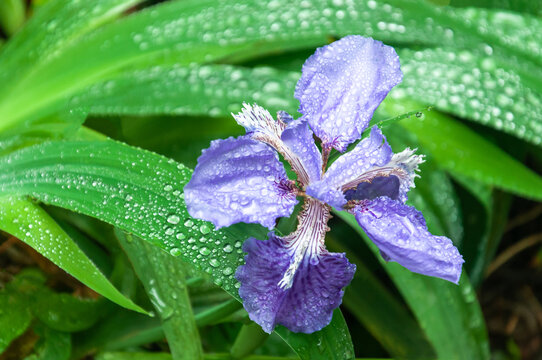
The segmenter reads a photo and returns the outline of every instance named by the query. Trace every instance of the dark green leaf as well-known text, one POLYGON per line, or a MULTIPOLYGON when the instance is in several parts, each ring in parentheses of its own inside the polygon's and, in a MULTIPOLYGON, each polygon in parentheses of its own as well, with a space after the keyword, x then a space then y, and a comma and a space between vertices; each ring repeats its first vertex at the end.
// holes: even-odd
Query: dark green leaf
POLYGON ((442 49, 437 48, 420 51, 403 50, 399 52, 404 74, 403 83, 392 93, 398 98, 405 96, 433 105, 437 108, 479 122, 536 144, 542 144, 542 116, 538 110, 542 105, 539 88, 531 86, 514 71, 499 63, 499 59, 494 57, 481 57, 468 50, 442 49))
POLYGON ((30 324, 32 317, 28 307, 21 295, 15 292, 3 290, 4 291, 0 291, 0 354, 8 347, 12 340, 23 334, 30 324))
POLYGON ((196 323, 188 294, 188 290, 185 282, 188 265, 182 262, 155 246, 136 237, 117 231, 117 236, 121 245, 131 261, 136 273, 143 284, 148 295, 162 322, 162 327, 169 344, 170 351, 175 358, 195 360, 203 358, 203 353, 196 323))
POLYGON ((0 194, 4 195, 0 197, 0 228, 23 241, 35 249, 54 263, 91 288, 112 301, 127 308, 145 313, 145 311, 119 292, 78 247, 73 241, 47 213, 37 205, 23 197, 11 196, 6 196, 7 192, 2 189, 0 194))
POLYGON ((98 321, 100 317, 101 304, 95 300, 86 299, 88 300, 79 299, 71 295, 55 293, 45 287, 38 292, 31 295, 36 297, 33 302, 32 311, 35 316, 51 329, 64 332, 71 332, 80 331, 88 328, 98 321))
POLYGON ((62 332, 54 330, 40 324, 39 324, 33 329, 40 337, 34 349, 34 354, 25 358, 25 360, 67 360, 70 358, 71 350, 71 338, 69 333, 62 332))

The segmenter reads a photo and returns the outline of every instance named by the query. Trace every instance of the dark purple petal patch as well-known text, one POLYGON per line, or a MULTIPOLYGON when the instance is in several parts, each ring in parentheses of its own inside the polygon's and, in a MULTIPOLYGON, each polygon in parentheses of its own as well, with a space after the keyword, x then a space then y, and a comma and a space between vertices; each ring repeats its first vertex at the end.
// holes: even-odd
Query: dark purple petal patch
POLYGON ((385 177, 376 177, 370 182, 363 182, 358 185, 356 189, 352 189, 345 191, 345 197, 347 201, 354 200, 372 200, 381 196, 385 196, 394 200, 397 200, 399 196, 400 181, 398 177, 393 175, 385 177))
POLYGON ((247 252, 246 264, 238 268, 236 278, 242 283, 238 293, 243 300, 244 306, 252 320, 261 325, 264 331, 271 333, 276 325, 283 325, 295 332, 311 333, 319 330, 326 326, 331 321, 333 310, 339 306, 342 301, 343 288, 349 284, 355 272, 355 265, 350 264, 344 254, 330 253, 321 254, 316 262, 304 261, 297 270, 291 287, 284 289, 278 285, 293 259, 293 254, 286 246, 282 239, 270 233, 269 240, 262 241, 252 238, 245 241, 243 250, 247 252))

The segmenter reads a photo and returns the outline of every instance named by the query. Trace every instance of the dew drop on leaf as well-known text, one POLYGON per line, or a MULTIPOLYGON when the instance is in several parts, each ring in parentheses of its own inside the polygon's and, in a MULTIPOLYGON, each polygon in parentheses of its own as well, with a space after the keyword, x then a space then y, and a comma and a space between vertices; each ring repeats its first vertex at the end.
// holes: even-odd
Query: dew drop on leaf
POLYGON ((180 249, 176 248, 172 248, 170 251, 170 253, 172 256, 176 256, 176 257, 181 255, 181 253, 182 253, 180 249))
POLYGON ((216 267, 219 266, 219 262, 218 260, 213 258, 213 259, 210 260, 209 263, 212 267, 216 267))
POLYGON ((200 232, 205 235, 206 234, 210 233, 211 230, 208 224, 204 224, 200 226, 200 232))
POLYGON ((168 216, 167 221, 168 223, 176 225, 177 224, 180 222, 180 218, 179 216, 175 214, 172 214, 168 216))

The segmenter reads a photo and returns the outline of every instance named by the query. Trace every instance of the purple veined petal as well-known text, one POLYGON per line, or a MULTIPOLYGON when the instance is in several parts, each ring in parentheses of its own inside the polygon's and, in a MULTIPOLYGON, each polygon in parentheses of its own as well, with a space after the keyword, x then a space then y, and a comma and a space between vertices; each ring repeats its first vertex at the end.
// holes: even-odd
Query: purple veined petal
POLYGON ((341 208, 347 203, 343 192, 349 189, 354 188, 358 185, 356 184, 343 189, 343 185, 357 179, 360 175, 364 174, 373 168, 379 168, 391 161, 393 154, 392 150, 378 126, 374 126, 369 136, 358 143, 356 147, 351 151, 342 155, 329 167, 321 181, 311 183, 307 189, 307 194, 317 198, 337 208, 341 208))
POLYGON ((251 238, 246 241, 243 248, 247 253, 245 265, 239 267, 235 276, 241 283, 239 293, 244 302, 244 306, 252 320, 261 325, 264 331, 271 333, 276 325, 285 325, 290 331, 309 333, 320 330, 331 322, 333 310, 342 302, 343 288, 349 284, 355 271, 355 266, 349 263, 344 254, 328 253, 323 246, 323 240, 327 227, 326 223, 329 216, 329 209, 319 202, 313 199, 304 208, 300 216, 300 224, 295 232, 281 239, 270 232, 269 240, 263 241, 251 238))
POLYGON ((290 215, 297 203, 296 194, 291 181, 287 177, 284 168, 275 151, 268 146, 245 136, 230 139, 212 141, 210 147, 202 152, 190 181, 184 188, 185 200, 189 214, 194 217, 212 222, 217 228, 228 226, 237 222, 258 223, 270 229, 274 227, 276 218, 290 215))
POLYGON ((322 171, 322 157, 314 141, 313 134, 307 122, 301 119, 289 122, 286 128, 281 135, 282 140, 301 161, 301 165, 309 176, 309 182, 312 182, 320 180, 322 171))
POLYGON ((367 126, 374 112, 390 90, 402 80, 399 59, 394 49, 376 40, 359 36, 347 36, 329 45, 319 48, 305 63, 302 70, 302 75, 296 86, 295 96, 300 102, 299 112, 307 119, 314 132, 323 142, 323 147, 332 147, 342 152, 346 149, 347 145, 360 138, 363 131, 367 126))
POLYGON ((312 132, 307 126, 303 127, 300 122, 295 122, 291 116, 284 112, 279 112, 278 116, 278 120, 275 120, 268 111, 257 105, 251 105, 245 104, 242 112, 233 116, 240 125, 244 126, 247 132, 247 136, 271 146, 280 153, 291 166, 293 171, 297 174, 298 179, 302 186, 306 186, 311 180, 320 178, 321 165, 320 170, 314 169, 319 160, 321 164, 321 157, 312 137, 312 132))
POLYGON ((388 260, 397 262, 411 271, 422 274, 441 278, 458 284, 464 261, 456 247, 452 244, 451 240, 443 236, 436 236, 429 233, 423 215, 414 208, 386 197, 381 197, 374 200, 363 202, 350 211, 355 214, 357 221, 369 237, 378 247, 388 260))
MULTIPOLYGON (((329 168, 320 181, 311 183, 306 190, 307 194, 340 209, 346 204, 347 200, 345 196, 347 192, 351 194, 350 190, 362 188, 367 191, 358 191, 359 195, 366 193, 370 199, 380 196, 393 194, 397 191, 397 196, 390 196, 406 202, 409 189, 414 187, 414 180, 417 175, 418 165, 423 162, 423 156, 414 154, 414 150, 408 149, 394 155, 385 137, 377 126, 373 126, 369 136, 358 143, 353 150, 340 156, 329 168), (375 179, 385 182, 385 187, 378 189, 382 184, 372 183, 375 179), (394 176, 399 180, 398 189, 389 188, 396 183, 394 176), (384 177, 390 178, 385 181, 384 177)), ((357 197, 358 200, 364 200, 357 197)))

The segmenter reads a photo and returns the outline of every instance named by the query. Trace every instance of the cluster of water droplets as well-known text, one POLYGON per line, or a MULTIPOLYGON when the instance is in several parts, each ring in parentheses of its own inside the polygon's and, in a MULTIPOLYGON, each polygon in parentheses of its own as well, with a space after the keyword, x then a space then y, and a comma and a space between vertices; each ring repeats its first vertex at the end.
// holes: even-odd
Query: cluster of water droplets
POLYGON ((494 58, 490 57, 481 58, 466 50, 460 52, 441 49, 428 49, 421 51, 413 51, 407 50, 400 52, 404 81, 390 95, 396 98, 411 97, 433 104, 438 108, 487 125, 537 144, 542 143, 542 118, 538 111, 542 105, 542 98, 523 82, 520 76, 510 70, 502 69, 494 58))
POLYGON ((283 109, 295 109, 298 105, 292 95, 299 73, 288 73, 265 67, 250 69, 221 65, 186 66, 172 65, 170 66, 156 66, 142 70, 130 71, 117 78, 97 84, 71 99, 70 106, 88 108, 94 113, 137 114, 207 114, 211 116, 228 116, 233 112, 238 112, 243 102, 256 102, 273 112, 283 109))
POLYGON ((233 274, 243 258, 240 239, 233 238, 222 231, 215 231, 209 223, 190 218, 185 208, 183 186, 190 179, 191 171, 182 165, 147 151, 133 149, 122 144, 110 141, 101 143, 70 142, 45 144, 25 149, 0 160, 4 172, 0 177, 0 192, 32 196, 41 201, 93 216, 160 246, 174 256, 178 256, 211 274, 215 282, 229 291, 237 286, 233 274))
POLYGON ((91 4, 81 0, 72 1, 59 3, 55 6, 50 6, 37 12, 31 17, 29 21, 21 31, 24 35, 13 38, 4 49, 4 53, 0 60, 0 75, 0 79, 7 77, 16 78, 17 75, 40 62, 46 62, 60 55, 60 48, 73 39, 74 35, 81 36, 101 24, 104 17, 112 18, 115 13, 120 13, 132 4, 118 0, 106 1, 91 4))
MULTIPOLYGON (((77 277, 82 276, 81 270, 85 272, 85 276, 89 278, 98 278, 103 276, 95 266, 91 266, 88 260, 77 247, 54 222, 48 220, 48 218, 39 207, 15 195, 11 195, 0 198, 0 220, 2 223, 2 229, 17 237, 45 256, 59 266, 77 277)), ((6 194, 11 192, 4 192, 2 184, 0 186, 0 193, 6 194)))

